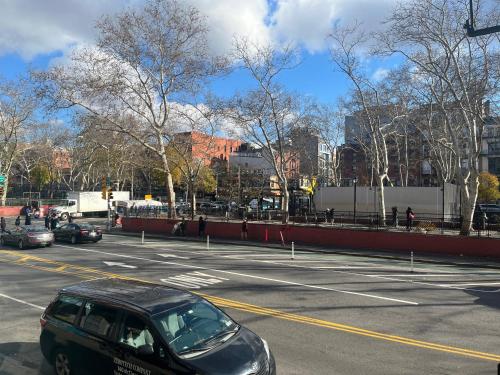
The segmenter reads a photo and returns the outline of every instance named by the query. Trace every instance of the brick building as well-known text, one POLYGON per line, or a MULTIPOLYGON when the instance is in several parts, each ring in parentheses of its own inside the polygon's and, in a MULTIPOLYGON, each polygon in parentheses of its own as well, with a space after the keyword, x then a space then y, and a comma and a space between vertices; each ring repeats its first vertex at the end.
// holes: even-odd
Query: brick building
POLYGON ((183 153, 189 155, 193 159, 203 160, 204 164, 208 166, 212 165, 216 162, 228 161, 231 153, 236 152, 241 145, 241 141, 233 139, 226 138, 208 135, 197 131, 180 133, 175 135, 174 141, 178 150, 183 153))

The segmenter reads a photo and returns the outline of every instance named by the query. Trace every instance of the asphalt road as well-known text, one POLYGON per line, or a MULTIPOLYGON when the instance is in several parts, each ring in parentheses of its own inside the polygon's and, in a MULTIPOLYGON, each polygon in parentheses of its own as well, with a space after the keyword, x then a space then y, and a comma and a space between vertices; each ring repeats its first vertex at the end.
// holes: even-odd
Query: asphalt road
POLYGON ((59 288, 86 279, 114 276, 132 277, 184 288, 203 294, 225 310, 228 314, 267 340, 276 358, 279 374, 496 374, 500 358, 500 271, 495 269, 416 262, 412 273, 408 262, 396 260, 333 254, 322 254, 296 251, 293 261, 289 250, 213 243, 208 250, 205 242, 149 239, 142 245, 140 238, 107 234, 99 244, 57 244, 50 248, 22 250, 0 247, 0 374, 49 374, 53 371, 40 354, 38 342, 40 314, 59 288))

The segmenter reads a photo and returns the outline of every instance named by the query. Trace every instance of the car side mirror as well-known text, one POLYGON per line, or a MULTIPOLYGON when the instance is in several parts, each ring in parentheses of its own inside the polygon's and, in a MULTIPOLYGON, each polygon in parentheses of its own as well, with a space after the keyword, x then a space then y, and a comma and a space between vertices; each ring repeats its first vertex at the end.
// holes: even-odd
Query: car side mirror
POLYGON ((146 344, 146 345, 139 346, 137 349, 138 354, 147 356, 152 355, 154 354, 154 350, 152 345, 150 345, 146 344))

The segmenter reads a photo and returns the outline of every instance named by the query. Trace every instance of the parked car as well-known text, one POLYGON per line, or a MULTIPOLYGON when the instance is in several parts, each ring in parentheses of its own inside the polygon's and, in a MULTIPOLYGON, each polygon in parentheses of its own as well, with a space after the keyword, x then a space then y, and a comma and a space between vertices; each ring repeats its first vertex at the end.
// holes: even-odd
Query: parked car
POLYGON ((492 223, 496 223, 500 222, 500 205, 494 204, 477 204, 475 208, 474 217, 476 218, 483 213, 486 213, 488 220, 492 223))
POLYGON ((67 241, 73 244, 77 243, 86 242, 97 242, 102 239, 102 232, 100 228, 90 224, 86 223, 68 223, 53 230, 54 235, 56 241, 67 241))
POLYGON ((21 249, 29 247, 46 246, 51 246, 54 241, 54 235, 44 227, 38 226, 31 225, 27 226, 20 226, 12 230, 13 231, 8 230, 0 235, 0 244, 3 245, 9 244, 16 245, 21 249))
POLYGON ((54 365, 57 374, 71 374, 77 369, 84 373, 103 374, 186 374, 222 375, 243 374, 276 375, 276 367, 274 358, 266 342, 250 330, 238 324, 222 311, 203 298, 187 291, 133 280, 99 279, 82 283, 62 289, 40 317, 41 330, 40 341, 41 351, 47 360, 54 365))

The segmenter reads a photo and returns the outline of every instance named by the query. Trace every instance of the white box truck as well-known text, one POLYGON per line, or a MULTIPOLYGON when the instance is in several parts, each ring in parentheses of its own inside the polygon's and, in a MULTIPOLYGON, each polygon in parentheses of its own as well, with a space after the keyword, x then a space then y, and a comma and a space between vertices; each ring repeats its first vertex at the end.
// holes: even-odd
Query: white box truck
MULTIPOLYGON (((50 214, 55 213, 58 218, 63 221, 67 220, 70 215, 73 217, 80 217, 86 214, 98 214, 100 213, 105 214, 108 210, 107 200, 102 199, 102 191, 82 191, 80 192, 68 192, 67 197, 67 202, 63 205, 55 206, 50 209, 50 214)), ((130 200, 130 192, 126 191, 113 191, 113 198, 111 202, 119 200, 130 200)))

